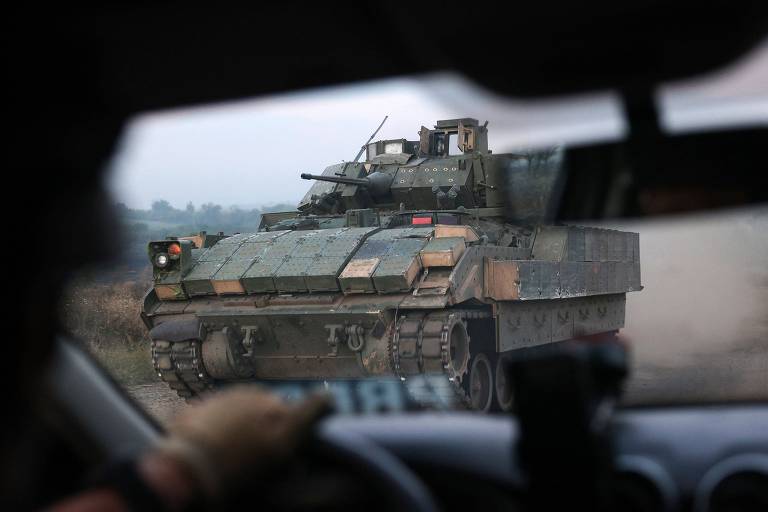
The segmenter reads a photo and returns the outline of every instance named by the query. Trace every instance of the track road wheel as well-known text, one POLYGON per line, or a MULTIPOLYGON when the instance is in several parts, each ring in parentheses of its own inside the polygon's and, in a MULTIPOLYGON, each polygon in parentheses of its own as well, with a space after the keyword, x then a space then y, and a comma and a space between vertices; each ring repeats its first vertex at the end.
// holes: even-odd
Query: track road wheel
POLYGON ((495 372, 495 394, 496 404, 501 411, 508 412, 512 410, 513 404, 513 395, 512 384, 505 371, 505 364, 508 359, 503 356, 499 356, 497 362, 495 372))
POLYGON ((483 412, 488 412, 492 406, 494 385, 493 376, 493 370, 489 359, 485 354, 481 353, 475 356, 470 369, 469 378, 469 397, 471 408, 483 412))

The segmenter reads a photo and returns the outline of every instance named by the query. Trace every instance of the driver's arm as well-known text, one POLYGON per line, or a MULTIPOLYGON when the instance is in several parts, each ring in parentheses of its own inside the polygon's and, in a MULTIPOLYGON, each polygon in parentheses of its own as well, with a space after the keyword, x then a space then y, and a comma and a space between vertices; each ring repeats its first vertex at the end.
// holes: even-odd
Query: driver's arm
POLYGON ((182 412, 169 427, 169 435, 137 461, 125 463, 106 473, 103 483, 57 504, 51 509, 59 512, 101 510, 118 511, 135 509, 180 510, 216 501, 240 483, 245 474, 251 478, 291 460, 307 437, 316 421, 330 410, 330 402, 326 396, 314 396, 296 406, 285 404, 275 396, 251 387, 240 387, 223 392, 182 412))

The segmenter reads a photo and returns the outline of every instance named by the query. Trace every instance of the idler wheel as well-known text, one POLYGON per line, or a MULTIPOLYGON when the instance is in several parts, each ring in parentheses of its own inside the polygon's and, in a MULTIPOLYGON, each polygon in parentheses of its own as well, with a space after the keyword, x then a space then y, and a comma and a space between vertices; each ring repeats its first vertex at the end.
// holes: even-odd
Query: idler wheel
POLYGON ((490 361, 486 355, 481 353, 475 356, 470 369, 469 378, 469 396, 471 408, 483 412, 488 412, 492 404, 494 384, 493 375, 493 370, 490 361))
POLYGON ((504 356, 500 356, 497 361, 495 373, 495 379, 496 401, 499 408, 503 411, 508 412, 512 410, 513 404, 513 393, 511 381, 505 370, 505 364, 507 360, 504 356))
POLYGON ((448 366, 449 364, 448 374, 461 380, 466 374, 470 356, 469 351, 469 336, 465 324, 459 320, 455 320, 450 326, 448 333, 448 366))

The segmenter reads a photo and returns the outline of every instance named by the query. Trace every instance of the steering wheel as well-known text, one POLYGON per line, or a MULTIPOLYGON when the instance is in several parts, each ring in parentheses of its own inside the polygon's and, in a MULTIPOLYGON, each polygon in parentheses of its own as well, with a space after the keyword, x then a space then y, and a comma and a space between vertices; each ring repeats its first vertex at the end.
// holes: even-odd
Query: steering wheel
POLYGON ((388 497, 392 502, 394 509, 413 512, 432 512, 438 509, 433 497, 422 481, 399 459, 381 447, 360 435, 352 432, 342 433, 327 428, 321 423, 318 428, 312 449, 313 454, 333 459, 360 476, 365 477, 386 488, 388 497))
MULTIPOLYGON (((59 385, 52 387, 57 401, 69 411, 80 423, 87 437, 103 449, 108 457, 116 458, 139 454, 154 442, 162 433, 161 427, 149 418, 82 349, 64 339, 59 339, 53 361, 50 378, 59 385)), ((308 456, 319 461, 332 462, 386 490, 386 496, 392 503, 394 509, 415 512, 432 512, 438 509, 430 492, 418 477, 396 457, 376 444, 353 432, 335 433, 322 422, 317 427, 314 437, 308 447, 308 456)))

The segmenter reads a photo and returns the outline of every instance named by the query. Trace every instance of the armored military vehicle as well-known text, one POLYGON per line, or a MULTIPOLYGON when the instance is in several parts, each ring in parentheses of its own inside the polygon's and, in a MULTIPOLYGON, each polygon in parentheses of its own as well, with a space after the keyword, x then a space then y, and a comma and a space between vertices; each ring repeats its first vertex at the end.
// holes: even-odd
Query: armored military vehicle
POLYGON ((438 121, 433 130, 422 126, 419 140, 393 139, 366 143, 354 161, 330 165, 319 175, 301 174, 314 182, 294 212, 264 214, 257 231, 229 236, 204 234, 149 242, 148 253, 154 269, 154 283, 144 299, 142 317, 151 333, 153 362, 159 376, 183 397, 192 397, 223 382, 245 380, 327 380, 387 376, 409 381, 425 374, 439 374, 459 403, 478 410, 509 409, 513 399, 500 367, 512 351, 581 337, 615 333, 624 325, 626 292, 640 290, 639 234, 605 229, 545 224, 555 198, 562 154, 556 150, 532 154, 492 154, 487 145, 487 125, 468 118, 438 121))

